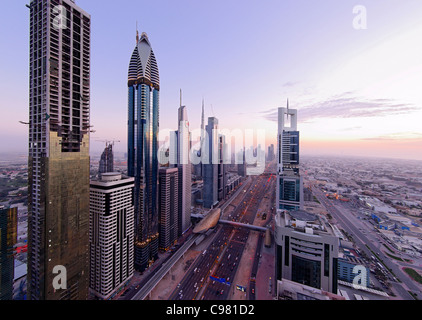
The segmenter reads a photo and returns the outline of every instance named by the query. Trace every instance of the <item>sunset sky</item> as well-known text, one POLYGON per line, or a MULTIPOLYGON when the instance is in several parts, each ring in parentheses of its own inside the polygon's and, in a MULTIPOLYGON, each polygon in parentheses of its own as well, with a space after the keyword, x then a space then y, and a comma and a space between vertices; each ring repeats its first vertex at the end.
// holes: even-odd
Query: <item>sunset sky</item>
MULTIPOLYGON (((104 147, 104 143, 96 140, 121 140, 114 146, 117 151, 126 151, 127 119, 127 77, 129 61, 135 45, 136 23, 140 32, 147 33, 156 57, 160 74, 160 128, 176 130, 179 101, 179 89, 183 91, 183 104, 187 106, 191 128, 198 128, 200 124, 202 98, 205 102, 206 117, 217 116, 221 128, 234 129, 266 129, 266 143, 276 143, 277 121, 277 108, 285 106, 288 98, 290 107, 298 110, 298 128, 301 134, 301 154, 351 155, 417 159, 422 161, 422 0, 355 1, 255 0, 177 0, 156 0, 152 1, 130 0, 76 0, 76 4, 92 15, 91 70, 91 123, 96 131, 91 136, 91 151, 97 153, 104 147), (353 23, 358 15, 352 11, 357 4, 366 7, 366 29, 355 29, 353 23)), ((0 62, 0 151, 26 152, 28 129, 18 121, 28 121, 29 19, 29 9, 24 6, 31 0, 8 2, 0 12, 1 57, 0 62)))

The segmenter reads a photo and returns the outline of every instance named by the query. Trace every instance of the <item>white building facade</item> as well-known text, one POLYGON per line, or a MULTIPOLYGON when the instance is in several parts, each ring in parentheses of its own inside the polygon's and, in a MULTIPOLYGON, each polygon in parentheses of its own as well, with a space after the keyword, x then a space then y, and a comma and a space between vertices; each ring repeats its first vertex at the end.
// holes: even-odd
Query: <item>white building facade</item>
POLYGON ((189 155, 190 151, 190 139, 189 124, 187 114, 186 106, 180 106, 178 112, 178 129, 177 139, 178 137, 177 146, 177 154, 179 173, 179 236, 189 229, 191 225, 191 195, 192 189, 191 187, 192 183, 191 179, 192 173, 192 168, 189 155))
POLYGON ((112 173, 104 173, 99 181, 91 181, 90 186, 90 220, 89 227, 90 249, 90 291, 95 295, 101 299, 109 299, 123 286, 128 282, 133 275, 134 271, 134 206, 133 201, 134 177, 127 178, 118 173, 114 172, 112 173))
POLYGON ((332 233, 328 226, 323 224, 315 215, 302 210, 292 211, 283 210, 278 210, 275 220, 276 268, 276 277, 277 281, 283 281, 285 279, 336 294, 337 293, 338 267, 339 238, 332 233))

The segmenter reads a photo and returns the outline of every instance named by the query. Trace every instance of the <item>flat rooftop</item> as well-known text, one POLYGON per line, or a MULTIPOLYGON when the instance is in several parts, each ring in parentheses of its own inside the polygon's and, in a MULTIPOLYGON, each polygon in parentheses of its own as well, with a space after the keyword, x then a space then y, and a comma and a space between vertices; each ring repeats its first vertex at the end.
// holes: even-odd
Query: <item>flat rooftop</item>
POLYGON ((321 215, 317 215, 304 210, 294 210, 290 211, 286 210, 278 210, 275 220, 277 225, 280 227, 292 228, 296 231, 322 235, 323 234, 335 235, 334 231, 326 219, 326 218, 321 215))

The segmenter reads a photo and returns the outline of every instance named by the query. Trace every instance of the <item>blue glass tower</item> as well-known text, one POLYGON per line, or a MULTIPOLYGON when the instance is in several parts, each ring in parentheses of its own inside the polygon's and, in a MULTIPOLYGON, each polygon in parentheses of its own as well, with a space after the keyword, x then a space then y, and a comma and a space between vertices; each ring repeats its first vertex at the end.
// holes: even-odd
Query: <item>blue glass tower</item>
POLYGON ((288 102, 287 100, 287 108, 278 108, 278 143, 277 160, 278 164, 277 173, 277 199, 276 208, 284 210, 297 210, 303 208, 303 182, 299 170, 299 131, 297 131, 297 109, 289 109, 288 102))
POLYGON ((205 153, 202 154, 203 172, 203 179, 204 183, 203 190, 203 204, 205 208, 211 208, 218 204, 218 136, 218 119, 214 117, 208 117, 208 125, 206 126, 206 130, 208 141, 208 147, 206 144, 203 150, 200 151, 205 153))
POLYGON ((130 61, 128 77, 128 175, 135 178, 134 202, 135 208, 135 257, 134 262, 136 270, 143 271, 157 258, 158 250, 158 159, 157 153, 158 147, 159 113, 159 75, 157 63, 146 33, 142 33, 141 38, 137 33, 136 45, 130 61))

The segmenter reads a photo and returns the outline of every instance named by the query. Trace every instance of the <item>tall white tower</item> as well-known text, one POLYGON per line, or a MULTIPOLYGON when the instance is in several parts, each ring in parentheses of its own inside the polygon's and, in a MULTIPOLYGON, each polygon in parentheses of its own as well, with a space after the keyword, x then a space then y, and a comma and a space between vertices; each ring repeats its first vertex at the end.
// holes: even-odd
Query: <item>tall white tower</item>
POLYGON ((299 132, 297 129, 297 109, 289 109, 289 104, 287 99, 287 107, 278 109, 277 162, 277 177, 276 200, 277 198, 276 208, 284 210, 295 210, 303 208, 303 185, 299 170, 299 132))
POLYGON ((182 106, 182 100, 178 111, 178 123, 177 146, 177 162, 179 170, 179 222, 179 235, 183 234, 191 225, 191 179, 192 171, 189 157, 190 145, 189 121, 188 120, 186 106, 182 106))

